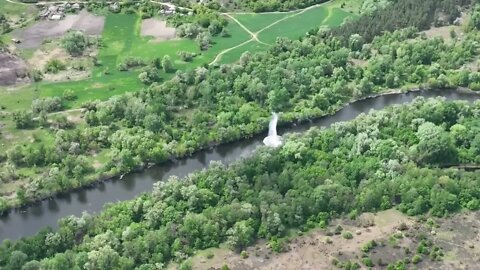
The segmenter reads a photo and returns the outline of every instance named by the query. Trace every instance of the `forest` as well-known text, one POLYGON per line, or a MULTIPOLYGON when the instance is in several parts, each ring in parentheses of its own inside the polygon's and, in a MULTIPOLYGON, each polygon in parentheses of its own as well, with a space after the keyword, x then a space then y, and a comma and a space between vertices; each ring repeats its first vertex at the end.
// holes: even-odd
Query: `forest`
POLYGON ((418 98, 411 104, 391 107, 359 117, 349 122, 338 123, 327 129, 314 128, 303 134, 292 134, 284 138, 285 146, 275 149, 263 147, 252 156, 228 166, 213 162, 209 168, 180 179, 173 176, 166 182, 156 182, 152 191, 133 200, 111 204, 96 217, 86 213, 80 217, 71 216, 60 221, 60 228, 56 232, 46 229, 34 236, 16 242, 6 241, 0 246, 0 266, 5 269, 161 269, 172 260, 181 262, 198 250, 217 246, 224 242, 233 250, 240 251, 260 238, 269 240, 273 251, 282 251, 284 237, 290 229, 308 230, 312 228, 326 226, 332 218, 347 214, 352 218, 365 211, 377 211, 394 207, 410 215, 444 216, 462 209, 476 210, 480 208, 479 173, 455 169, 441 168, 445 164, 480 163, 480 102, 447 102, 441 99, 418 98))
MULTIPOLYGON (((471 22, 464 36, 451 42, 438 38, 426 38, 418 33, 418 29, 412 27, 385 33, 375 37, 370 44, 359 34, 352 35, 346 43, 333 32, 323 29, 300 40, 279 39, 266 53, 245 53, 237 64, 214 67, 200 67, 195 69, 177 72, 172 80, 152 84, 139 91, 113 97, 105 102, 88 102, 84 104, 86 125, 74 127, 62 114, 49 121, 46 114, 61 105, 55 98, 40 98, 32 104, 32 111, 17 111, 14 116, 18 129, 54 125, 55 129, 54 144, 36 137, 33 143, 14 146, 0 157, 5 163, 0 174, 0 179, 4 184, 26 179, 27 184, 20 187, 13 198, 0 198, 0 207, 4 209, 50 196, 55 193, 86 185, 96 180, 133 171, 153 163, 159 163, 171 158, 182 157, 216 144, 237 140, 251 136, 266 129, 271 111, 283 112, 282 121, 287 122, 303 121, 331 113, 339 109, 349 101, 398 88, 427 87, 440 89, 461 86, 475 90, 480 89, 480 73, 467 66, 478 54, 480 36, 477 30, 480 24, 475 24, 479 11, 474 8, 471 22), (89 158, 92 152, 106 157, 106 164, 100 168, 95 168, 89 158), (41 172, 42 176, 22 174, 21 168, 33 168, 41 172)), ((409 8, 414 11, 421 3, 416 1, 409 8)), ((351 26, 347 24, 341 28, 346 30, 351 26)))

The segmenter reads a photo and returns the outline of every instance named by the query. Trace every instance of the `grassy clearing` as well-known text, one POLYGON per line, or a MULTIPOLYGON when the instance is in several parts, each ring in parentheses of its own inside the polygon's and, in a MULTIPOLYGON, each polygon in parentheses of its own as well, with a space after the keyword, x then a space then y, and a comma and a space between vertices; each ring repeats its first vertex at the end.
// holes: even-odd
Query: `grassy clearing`
POLYGON ((339 26, 348 18, 354 19, 358 17, 358 16, 339 8, 333 8, 332 7, 330 16, 323 22, 323 26, 324 25, 331 27, 334 27, 339 26))
POLYGON ((256 32, 281 19, 287 16, 294 14, 298 12, 293 12, 289 13, 269 13, 247 14, 234 14, 233 16, 241 23, 251 31, 256 32))
POLYGON ((265 30, 259 33, 258 37, 261 41, 272 44, 275 42, 278 37, 284 37, 292 39, 297 39, 302 36, 303 36, 310 30, 321 25, 327 18, 330 14, 331 10, 323 6, 319 6, 308 10, 302 13, 300 13, 280 22, 265 30))

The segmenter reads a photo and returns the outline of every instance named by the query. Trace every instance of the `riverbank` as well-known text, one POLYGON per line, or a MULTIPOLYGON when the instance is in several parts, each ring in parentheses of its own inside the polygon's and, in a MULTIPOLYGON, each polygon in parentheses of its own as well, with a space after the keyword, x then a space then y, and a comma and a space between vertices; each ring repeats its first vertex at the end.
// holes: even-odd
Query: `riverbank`
MULTIPOLYGON (((99 180, 85 187, 62 193, 23 207, 13 209, 9 214, 0 217, 0 238, 9 238, 13 239, 32 234, 45 227, 56 228, 58 219, 72 215, 80 215, 84 212, 94 213, 102 210, 106 204, 130 199, 143 193, 151 191, 153 183, 160 181, 167 181, 170 176, 183 177, 194 171, 200 170, 208 167, 211 161, 220 161, 226 164, 247 156, 254 152, 257 147, 262 145, 263 136, 259 133, 246 139, 233 142, 220 144, 216 147, 210 147, 203 151, 197 151, 187 157, 173 161, 162 162, 161 166, 154 166, 140 173, 136 172, 127 174, 120 180, 119 174, 104 180, 99 180)), ((387 106, 411 102, 416 97, 422 96, 426 98, 443 96, 449 100, 464 100, 477 99, 479 96, 477 92, 471 92, 467 93, 454 90, 428 91, 423 91, 411 88, 411 93, 405 93, 405 89, 396 94, 391 92, 400 90, 395 90, 360 99, 355 103, 341 107, 336 114, 315 118, 315 121, 303 121, 304 124, 290 124, 288 130, 279 126, 279 133, 292 132, 303 132, 314 126, 327 127, 334 123, 352 120, 361 113, 367 113, 372 109, 379 110, 387 106)))
MULTIPOLYGON (((162 162, 154 163, 144 163, 130 171, 100 171, 88 176, 85 180, 83 185, 78 186, 67 189, 52 191, 41 196, 30 198, 26 198, 26 202, 22 203, 16 201, 12 202, 2 209, 0 209, 2 215, 7 215, 12 211, 21 211, 26 207, 31 206, 39 202, 52 199, 54 196, 66 194, 88 188, 94 188, 101 183, 116 180, 121 180, 124 176, 128 174, 141 172, 153 166, 158 166, 169 162, 173 162, 180 159, 190 157, 198 152, 207 150, 217 146, 251 138, 259 135, 265 133, 268 129, 269 118, 259 119, 262 121, 261 128, 251 133, 240 134, 239 138, 226 139, 219 142, 210 142, 206 145, 198 148, 181 156, 171 156, 162 162)), ((480 92, 475 91, 462 87, 455 87, 444 89, 434 89, 426 85, 418 85, 402 89, 388 89, 378 93, 372 94, 357 98, 353 98, 349 101, 341 105, 333 106, 327 111, 317 114, 313 113, 305 117, 301 117, 297 114, 293 112, 282 113, 278 123, 278 128, 285 128, 294 125, 299 125, 317 120, 323 117, 331 116, 346 107, 360 101, 377 98, 382 96, 397 95, 405 93, 424 91, 456 91, 467 94, 474 94, 480 96, 480 92)))

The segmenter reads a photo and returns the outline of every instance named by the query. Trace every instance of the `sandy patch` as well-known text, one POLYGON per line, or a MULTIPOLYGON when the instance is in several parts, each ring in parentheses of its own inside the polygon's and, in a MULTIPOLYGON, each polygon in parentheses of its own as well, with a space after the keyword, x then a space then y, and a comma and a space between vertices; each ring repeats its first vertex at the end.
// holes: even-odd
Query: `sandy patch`
POLYGON ((25 62, 20 58, 14 55, 7 53, 0 53, 0 86, 10 86, 21 83, 29 83, 30 81, 28 74, 28 68, 25 62))
MULTIPOLYGON (((330 269, 339 269, 332 265, 331 260, 341 254, 348 254, 359 253, 362 246, 368 241, 386 237, 397 231, 398 226, 403 222, 409 226, 413 225, 413 220, 406 216, 395 210, 389 210, 374 214, 365 214, 356 221, 344 220, 335 220, 328 229, 332 230, 337 224, 341 224, 344 230, 354 233, 354 238, 349 240, 344 238, 340 235, 335 235, 328 237, 333 241, 330 245, 325 242, 326 236, 325 230, 315 229, 302 236, 294 238, 288 245, 288 251, 283 253, 277 254, 272 253, 263 241, 247 249, 248 258, 242 259, 237 253, 224 249, 213 249, 209 250, 215 255, 212 259, 207 259, 204 251, 193 257, 192 261, 193 265, 193 269, 205 270, 214 269, 219 269, 224 265, 228 265, 229 269, 236 270, 250 269, 269 270, 330 269), (367 228, 364 227, 366 220, 368 224, 375 224, 367 228), (355 233, 360 232, 359 236, 355 233)), ((173 263, 168 269, 175 269, 173 263)))
POLYGON ((105 19, 103 16, 96 16, 84 10, 78 14, 72 15, 67 15, 64 20, 56 21, 40 21, 31 26, 30 26, 25 29, 17 31, 13 34, 16 38, 22 41, 17 47, 23 49, 31 49, 40 47, 43 41, 47 39, 56 38, 64 35, 68 30, 80 30, 89 35, 100 35, 103 30, 105 19))
POLYGON ((169 40, 175 38, 175 32, 176 32, 175 28, 167 26, 165 21, 153 18, 149 18, 151 19, 146 19, 142 21, 141 30, 141 35, 144 36, 150 36, 154 37, 154 40, 158 42, 159 41, 169 40))

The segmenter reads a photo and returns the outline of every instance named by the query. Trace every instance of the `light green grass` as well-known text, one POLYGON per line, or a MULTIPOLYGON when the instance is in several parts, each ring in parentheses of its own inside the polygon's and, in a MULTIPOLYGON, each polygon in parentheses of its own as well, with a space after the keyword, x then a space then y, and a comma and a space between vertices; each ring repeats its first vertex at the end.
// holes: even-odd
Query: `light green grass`
POLYGON ((330 10, 323 6, 319 6, 293 16, 276 24, 269 28, 259 33, 258 37, 261 41, 272 44, 275 42, 278 37, 284 37, 292 39, 297 39, 302 36, 303 36, 310 30, 321 25, 326 20, 329 15, 330 10))
POLYGON ((269 13, 247 14, 237 14, 233 15, 236 19, 251 31, 256 32, 281 19, 285 17, 297 13, 295 12, 288 13, 269 13))
POLYGON ((0 12, 5 14, 12 15, 16 15, 20 16, 23 13, 27 11, 28 7, 27 5, 18 4, 14 4, 6 1, 7 0, 0 0, 0 12))
POLYGON ((351 18, 353 19, 358 18, 358 16, 339 8, 335 8, 331 9, 331 15, 324 21, 322 25, 325 25, 331 27, 336 27, 342 25, 342 24, 347 18, 351 18))

